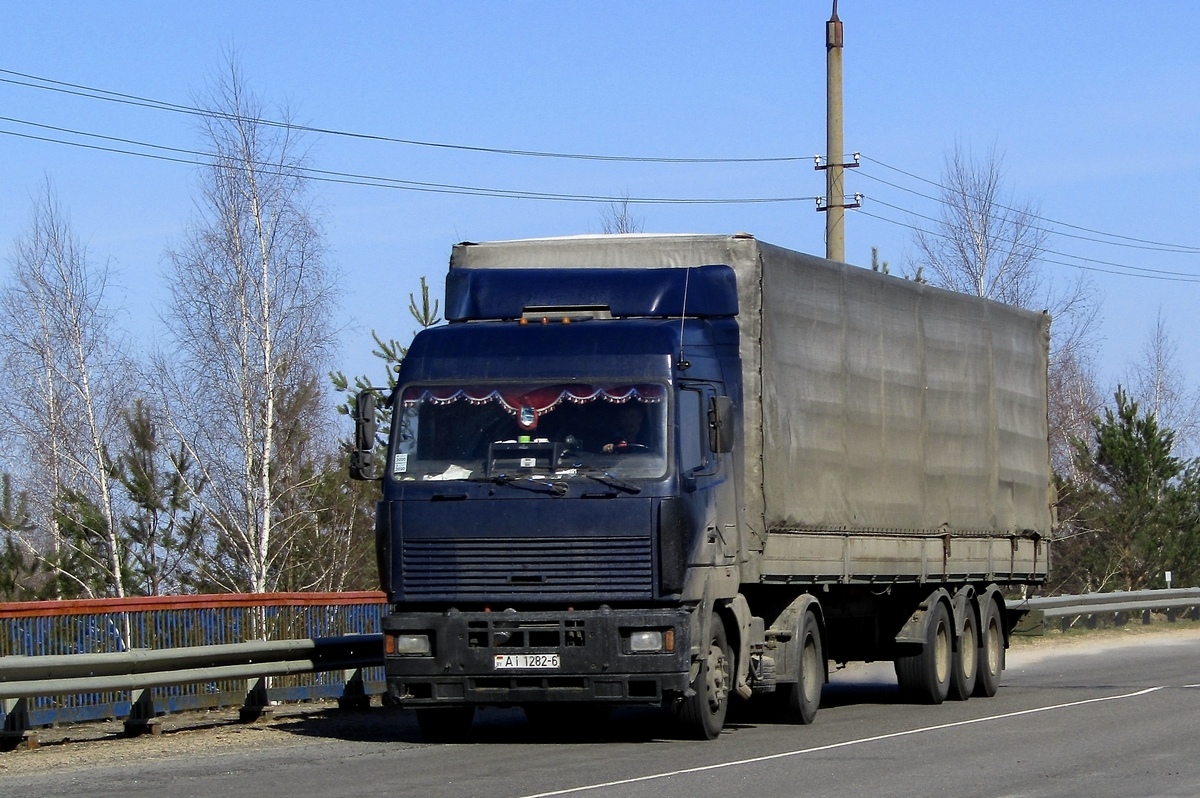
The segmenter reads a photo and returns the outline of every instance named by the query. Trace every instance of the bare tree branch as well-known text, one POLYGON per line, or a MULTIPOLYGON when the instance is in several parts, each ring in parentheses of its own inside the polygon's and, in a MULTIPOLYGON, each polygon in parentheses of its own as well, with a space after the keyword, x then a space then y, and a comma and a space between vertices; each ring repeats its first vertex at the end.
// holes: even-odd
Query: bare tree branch
POLYGON ((929 229, 918 229, 914 236, 919 261, 912 265, 934 285, 1037 311, 1046 310, 1053 318, 1049 375, 1051 453, 1055 470, 1061 474, 1072 474, 1072 439, 1088 435, 1090 421, 1103 403, 1095 379, 1096 334, 1098 303, 1092 283, 1081 275, 1064 287, 1057 287, 1043 277, 1042 258, 1050 233, 1039 225, 1037 209, 1032 204, 1018 202, 1005 194, 1003 160, 993 149, 981 161, 975 161, 958 144, 947 156, 942 181, 940 220, 929 229))
POLYGON ((1200 445, 1200 392, 1189 390, 1177 365, 1178 344, 1170 333, 1160 310, 1138 358, 1128 369, 1125 381, 1132 397, 1145 411, 1155 416, 1160 425, 1175 432, 1175 454, 1186 459, 1195 456, 1200 445))
POLYGON ((198 217, 183 244, 169 252, 172 293, 169 317, 174 349, 165 383, 171 387, 169 416, 193 460, 199 465, 205 489, 192 496, 218 533, 209 550, 209 576, 220 586, 258 591, 274 589, 289 527, 284 509, 303 486, 295 481, 295 460, 313 457, 307 450, 323 442, 317 434, 290 440, 300 450, 286 453, 280 439, 285 407, 308 431, 325 429, 323 397, 311 387, 325 370, 334 339, 331 320, 337 292, 325 259, 322 237, 305 196, 304 153, 292 129, 261 124, 266 115, 232 59, 204 105, 217 114, 204 119, 203 132, 215 157, 203 176, 198 217))
POLYGON ((601 209, 602 231, 607 234, 625 234, 642 232, 644 227, 644 219, 631 213, 629 196, 627 194, 619 200, 613 200, 601 209))
POLYGON ((15 243, 9 278, 0 297, 0 340, 4 353, 3 370, 10 387, 2 407, 9 431, 31 456, 24 483, 38 527, 49 537, 48 551, 24 540, 27 550, 38 553, 60 578, 77 585, 86 595, 126 596, 126 546, 120 535, 118 501, 109 451, 120 430, 120 411, 132 380, 132 368, 115 331, 114 314, 106 303, 109 275, 107 267, 93 264, 75 234, 48 179, 25 232, 15 243), (80 563, 101 577, 99 584, 74 571, 70 563, 80 563))

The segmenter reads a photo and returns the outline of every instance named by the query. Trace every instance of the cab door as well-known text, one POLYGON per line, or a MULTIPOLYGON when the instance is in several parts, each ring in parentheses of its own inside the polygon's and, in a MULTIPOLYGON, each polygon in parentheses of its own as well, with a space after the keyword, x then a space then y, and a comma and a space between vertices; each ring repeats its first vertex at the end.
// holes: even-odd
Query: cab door
POLYGON ((736 493, 729 456, 714 452, 711 443, 710 411, 719 392, 718 385, 707 383, 684 383, 679 390, 679 418, 677 426, 680 468, 681 492, 693 518, 701 521, 703 544, 694 554, 692 565, 733 566, 738 563, 740 549, 738 535, 736 493))

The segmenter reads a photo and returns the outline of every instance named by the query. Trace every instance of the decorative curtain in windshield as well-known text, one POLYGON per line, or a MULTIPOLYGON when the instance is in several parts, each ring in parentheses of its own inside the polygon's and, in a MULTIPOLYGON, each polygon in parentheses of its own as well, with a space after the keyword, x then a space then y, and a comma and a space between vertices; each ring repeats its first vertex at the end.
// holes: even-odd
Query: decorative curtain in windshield
POLYGON ((471 404, 497 403, 516 418, 523 428, 536 426, 536 419, 564 402, 584 404, 598 400, 618 404, 636 400, 649 404, 662 402, 664 394, 663 386, 654 384, 601 387, 579 384, 540 387, 536 389, 492 387, 477 388, 465 387, 431 387, 409 388, 403 393, 402 402, 405 407, 413 407, 425 402, 437 405, 448 405, 458 401, 465 401, 471 404))

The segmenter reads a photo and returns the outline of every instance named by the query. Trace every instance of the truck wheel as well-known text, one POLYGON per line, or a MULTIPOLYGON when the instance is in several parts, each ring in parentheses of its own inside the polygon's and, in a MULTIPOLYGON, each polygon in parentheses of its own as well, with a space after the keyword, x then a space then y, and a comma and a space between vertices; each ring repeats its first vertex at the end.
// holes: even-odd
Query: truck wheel
POLYGON ((721 733, 728 710, 733 671, 730 651, 723 622, 718 614, 711 619, 711 632, 708 646, 702 650, 698 673, 691 687, 692 695, 683 699, 679 712, 681 718, 700 739, 713 740, 721 733))
POLYGON ((419 727, 426 741, 433 743, 452 743, 465 741, 469 734, 475 712, 475 706, 460 706, 456 707, 436 707, 418 708, 416 712, 419 727))
POLYGON ((948 697, 954 700, 966 700, 974 693, 979 662, 979 636, 977 627, 974 601, 966 607, 962 631, 959 637, 957 650, 954 654, 952 674, 948 697))
POLYGON ((813 722, 818 709, 825 678, 825 662, 819 628, 814 614, 810 611, 806 611, 801 622, 798 639, 798 655, 796 682, 786 686, 786 698, 784 706, 785 718, 790 722, 807 725, 813 722))
POLYGON ((997 692, 1005 662, 1004 637, 999 607, 994 599, 989 599, 981 610, 981 647, 976 680, 973 692, 974 696, 991 697, 997 692))
POLYGON ((949 614, 944 604, 939 601, 929 613, 925 644, 916 653, 896 658, 894 664, 901 690, 919 702, 931 704, 941 704, 948 694, 951 677, 953 654, 949 614))

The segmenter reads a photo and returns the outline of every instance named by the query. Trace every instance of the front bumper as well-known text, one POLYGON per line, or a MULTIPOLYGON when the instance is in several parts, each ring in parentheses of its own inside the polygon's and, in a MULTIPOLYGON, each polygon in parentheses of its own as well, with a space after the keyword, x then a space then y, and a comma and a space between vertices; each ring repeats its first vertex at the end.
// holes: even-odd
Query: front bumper
POLYGON ((682 695, 688 688, 690 663, 689 612, 685 609, 598 610, 549 612, 501 612, 389 613, 383 620, 384 635, 429 634, 432 648, 428 656, 385 655, 385 670, 389 699, 404 706, 470 705, 504 705, 559 701, 622 704, 657 704, 670 695, 682 695), (496 655, 558 655, 557 668, 497 669, 496 655), (673 642, 669 651, 637 652, 630 651, 630 631, 657 630, 673 642))

